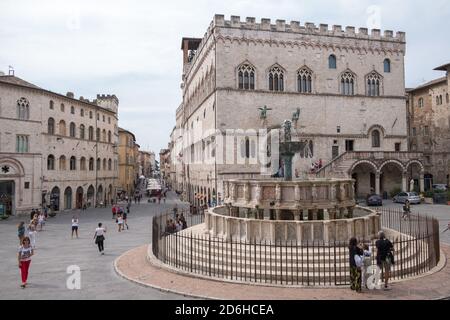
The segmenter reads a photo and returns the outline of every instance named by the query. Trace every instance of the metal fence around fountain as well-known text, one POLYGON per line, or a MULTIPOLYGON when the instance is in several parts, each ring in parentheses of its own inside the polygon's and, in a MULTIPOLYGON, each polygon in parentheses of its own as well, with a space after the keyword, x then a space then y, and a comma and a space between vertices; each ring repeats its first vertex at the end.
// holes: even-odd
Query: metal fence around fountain
MULTIPOLYGON (((168 266, 191 273, 219 279, 265 284, 293 286, 338 286, 350 284, 348 243, 337 242, 309 241, 301 243, 294 241, 279 241, 272 243, 261 241, 228 240, 221 238, 214 238, 208 235, 192 233, 189 229, 174 233, 167 232, 166 227, 167 220, 175 218, 172 212, 153 217, 153 239, 152 248, 154 256, 168 266)), ((436 219, 411 213, 409 220, 402 220, 402 210, 384 210, 380 209, 382 228, 398 235, 390 238, 394 246, 394 257, 395 263, 392 267, 391 279, 396 280, 405 279, 423 274, 434 268, 439 263, 439 225, 436 219)), ((204 214, 193 215, 183 212, 189 228, 204 222, 204 214)), ((376 266, 376 239, 360 239, 371 248, 372 256, 372 265, 376 266)))

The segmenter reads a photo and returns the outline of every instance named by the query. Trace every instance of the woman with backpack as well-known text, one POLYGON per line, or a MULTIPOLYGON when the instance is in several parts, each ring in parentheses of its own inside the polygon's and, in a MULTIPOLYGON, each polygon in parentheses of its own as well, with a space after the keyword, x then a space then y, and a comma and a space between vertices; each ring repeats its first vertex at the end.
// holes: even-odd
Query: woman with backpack
POLYGON ((99 223, 97 228, 96 228, 94 236, 95 242, 98 246, 99 251, 101 255, 104 255, 104 242, 105 238, 104 235, 106 232, 106 228, 102 227, 102 223, 99 223))
POLYGON ((361 269, 363 265, 363 259, 362 257, 364 253, 362 249, 358 246, 358 242, 356 238, 351 238, 349 244, 349 252, 350 274, 351 289, 359 293, 362 291, 362 276, 361 269))

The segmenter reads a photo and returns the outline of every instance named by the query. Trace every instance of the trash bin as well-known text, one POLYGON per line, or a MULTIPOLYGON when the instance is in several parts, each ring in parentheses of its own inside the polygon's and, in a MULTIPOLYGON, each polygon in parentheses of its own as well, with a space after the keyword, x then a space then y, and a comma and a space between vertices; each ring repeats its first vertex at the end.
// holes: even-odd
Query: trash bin
POLYGON ((447 194, 445 193, 434 193, 433 200, 435 205, 436 204, 447 205, 447 194))
POLYGON ((385 190, 385 192, 383 192, 383 200, 388 200, 388 194, 385 190))

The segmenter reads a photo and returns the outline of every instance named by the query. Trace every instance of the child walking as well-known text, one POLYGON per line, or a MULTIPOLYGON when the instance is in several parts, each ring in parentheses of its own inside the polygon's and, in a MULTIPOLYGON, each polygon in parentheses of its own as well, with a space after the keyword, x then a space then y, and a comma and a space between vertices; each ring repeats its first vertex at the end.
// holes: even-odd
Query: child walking
POLYGON ((368 270, 372 263, 371 259, 372 255, 372 253, 369 246, 366 244, 364 244, 363 247, 363 256, 362 275, 362 284, 367 290, 368 288, 368 286, 367 281, 369 276, 368 271, 368 270))

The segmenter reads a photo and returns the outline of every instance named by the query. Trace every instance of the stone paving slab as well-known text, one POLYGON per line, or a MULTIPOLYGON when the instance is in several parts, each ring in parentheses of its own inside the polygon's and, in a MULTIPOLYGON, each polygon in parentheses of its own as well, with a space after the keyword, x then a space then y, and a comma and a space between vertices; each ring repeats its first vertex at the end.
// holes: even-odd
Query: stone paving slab
POLYGON ((152 287, 167 292, 171 292, 191 297, 222 300, 427 300, 450 299, 450 267, 447 262, 446 257, 450 257, 450 246, 442 244, 441 249, 445 256, 438 272, 427 276, 393 284, 391 291, 368 291, 358 294, 345 287, 341 288, 290 288, 270 287, 223 282, 203 278, 199 278, 171 272, 152 263, 147 260, 148 245, 144 245, 127 252, 115 260, 114 264, 116 272, 123 277, 142 286, 152 287))

